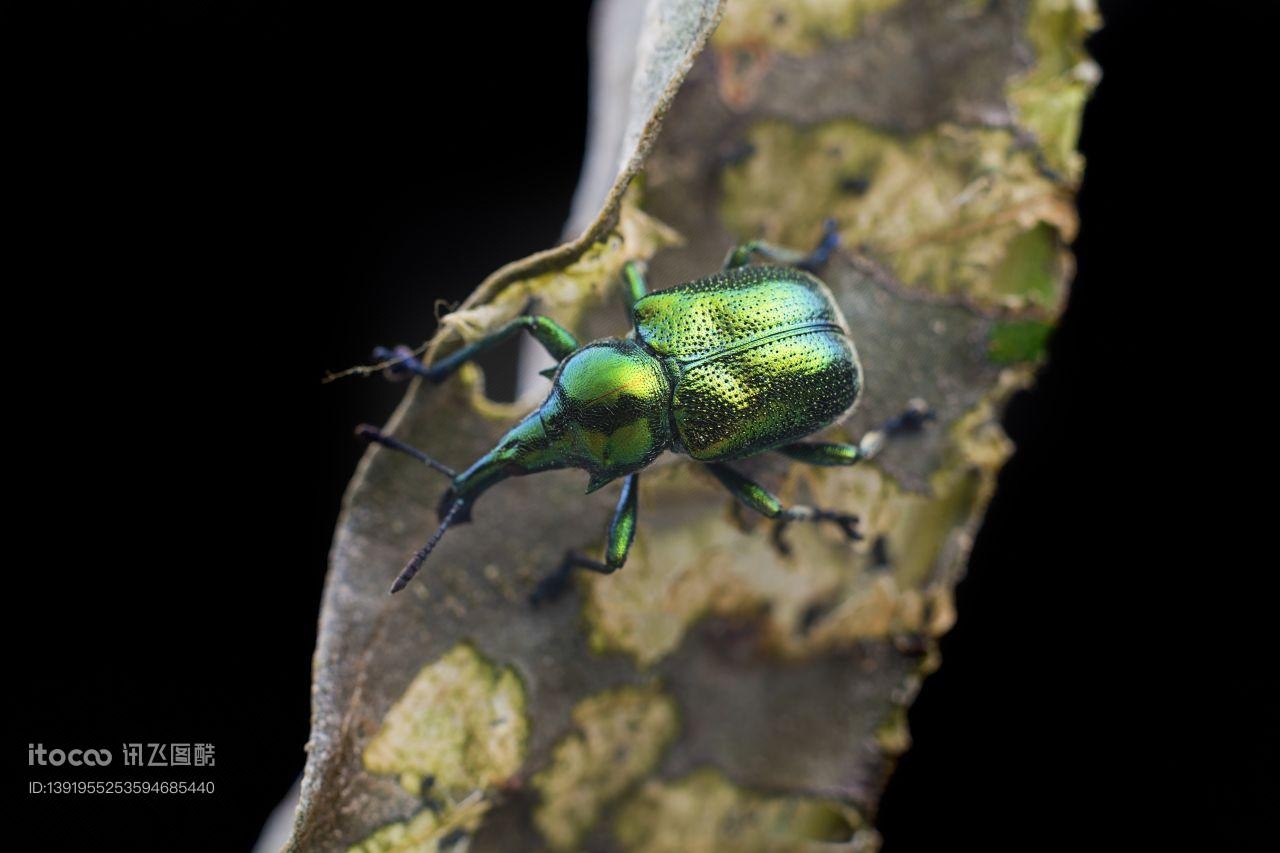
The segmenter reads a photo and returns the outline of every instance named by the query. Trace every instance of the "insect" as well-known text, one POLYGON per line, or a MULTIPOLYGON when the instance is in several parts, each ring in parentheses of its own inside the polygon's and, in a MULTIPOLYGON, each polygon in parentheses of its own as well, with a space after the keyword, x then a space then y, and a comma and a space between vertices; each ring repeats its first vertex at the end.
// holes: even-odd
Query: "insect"
POLYGON ((784 506, 776 496, 726 463, 772 450, 811 466, 852 465, 875 454, 890 433, 917 428, 932 415, 920 401, 855 444, 801 441, 850 413, 859 398, 864 376, 849 328, 826 285, 810 272, 821 268, 839 243, 834 222, 827 222, 819 246, 807 254, 755 240, 730 250, 721 273, 649 294, 641 267, 631 262, 623 267, 624 298, 633 329, 627 337, 602 339, 581 346, 571 333, 546 317, 526 314, 428 366, 405 348, 375 350, 374 357, 387 360, 391 379, 417 375, 437 384, 474 357, 524 330, 559 362, 550 375, 554 386, 546 400, 465 471, 458 474, 422 451, 365 424, 356 431, 365 438, 414 457, 452 479, 437 508, 441 524, 395 579, 390 592, 398 592, 411 580, 450 526, 470 520, 472 506, 482 493, 507 478, 573 466, 589 473, 588 494, 621 477, 622 487, 601 561, 570 551, 557 571, 542 581, 531 597, 535 603, 558 594, 574 568, 609 574, 623 567, 637 529, 639 473, 665 451, 685 454, 703 465, 743 505, 775 521, 774 542, 785 551, 782 530, 796 521, 834 522, 849 539, 860 539, 855 515, 808 506, 784 506), (755 255, 777 265, 749 265, 755 255))

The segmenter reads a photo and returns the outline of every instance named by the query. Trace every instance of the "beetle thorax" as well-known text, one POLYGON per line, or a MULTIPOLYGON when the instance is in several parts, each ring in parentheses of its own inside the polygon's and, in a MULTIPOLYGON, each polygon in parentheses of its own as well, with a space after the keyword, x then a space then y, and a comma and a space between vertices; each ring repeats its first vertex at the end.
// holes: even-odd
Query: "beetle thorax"
POLYGON ((645 467, 670 445, 669 416, 671 386, 661 364, 634 340, 609 339, 589 344, 567 358, 555 376, 553 391, 540 410, 549 439, 563 448, 569 465, 590 471, 592 489, 615 478, 645 467))

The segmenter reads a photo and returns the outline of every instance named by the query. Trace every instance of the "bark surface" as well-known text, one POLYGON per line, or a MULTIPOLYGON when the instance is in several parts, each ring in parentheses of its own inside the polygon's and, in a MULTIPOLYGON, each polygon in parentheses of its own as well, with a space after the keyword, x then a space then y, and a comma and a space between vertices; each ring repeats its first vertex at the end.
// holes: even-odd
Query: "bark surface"
MULTIPOLYGON (((918 397, 939 415, 923 433, 892 441, 872 465, 812 469, 767 455, 738 466, 788 501, 860 513, 865 541, 851 545, 833 527, 793 525, 788 557, 770 548, 768 525, 743 518, 714 480, 685 458, 666 456, 641 478, 639 533, 625 570, 609 577, 583 576, 557 604, 533 611, 524 598, 567 549, 600 549, 616 495, 611 488, 584 497, 582 472, 555 472, 503 482, 476 505, 473 524, 450 532, 409 590, 389 598, 387 585, 433 527, 444 478, 398 454, 371 448, 351 485, 332 554, 315 665, 313 734, 292 846, 305 850, 566 849, 621 850, 804 849, 816 840, 873 850, 875 806, 895 757, 910 744, 904 714, 923 677, 938 665, 936 639, 954 623, 952 593, 1010 445, 998 423, 1006 400, 1029 382, 1067 294, 1080 160, 1074 149, 1083 103, 1098 74, 1081 46, 1097 15, 1085 0, 807 0, 801 2, 659 0, 650 4, 606 3, 598 16, 591 147, 571 222, 573 241, 497 271, 443 324, 427 355, 445 352, 520 313, 531 299, 583 339, 626 333, 617 276, 626 259, 650 260, 650 287, 660 289, 716 270, 731 244, 758 237, 801 248, 815 243, 825 218, 838 220, 844 245, 823 274, 849 321, 866 373, 866 397, 850 419, 819 438, 850 441, 918 397)), ((481 374, 469 368, 440 387, 413 385, 387 429, 459 469, 478 457, 536 400, 503 405, 484 399, 481 374)))

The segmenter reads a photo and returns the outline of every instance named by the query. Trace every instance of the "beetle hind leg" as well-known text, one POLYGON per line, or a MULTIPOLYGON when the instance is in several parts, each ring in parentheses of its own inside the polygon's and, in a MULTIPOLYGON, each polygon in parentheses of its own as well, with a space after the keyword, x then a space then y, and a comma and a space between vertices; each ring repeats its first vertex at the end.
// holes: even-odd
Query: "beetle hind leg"
POLYGON ((859 516, 855 514, 849 514, 801 505, 784 509, 781 514, 773 519, 774 523, 771 540, 775 548, 782 554, 787 555, 791 553, 791 547, 785 537, 785 531, 791 523, 799 521, 813 522, 832 521, 850 541, 856 541, 864 538, 857 528, 859 516))
POLYGON ((887 420, 879 428, 867 432, 857 444, 818 442, 798 442, 776 448, 777 452, 804 464, 819 466, 847 466, 874 457, 882 448, 888 438, 905 433, 916 432, 923 428, 925 423, 935 419, 935 414, 922 399, 913 399, 902 412, 887 420))
POLYGON ((790 554, 790 547, 785 538, 785 531, 790 524, 800 521, 809 522, 833 522, 849 540, 857 540, 863 538, 857 529, 858 516, 820 508, 804 506, 785 507, 778 498, 762 486, 722 463, 705 463, 707 467, 726 489, 745 506, 772 520, 774 524, 772 539, 774 546, 783 554, 790 554))

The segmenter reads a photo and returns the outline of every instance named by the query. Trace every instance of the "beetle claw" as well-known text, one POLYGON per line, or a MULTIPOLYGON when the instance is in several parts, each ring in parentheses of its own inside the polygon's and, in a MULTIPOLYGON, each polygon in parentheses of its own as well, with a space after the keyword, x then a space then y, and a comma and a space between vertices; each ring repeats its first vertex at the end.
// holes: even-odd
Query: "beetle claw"
POLYGON ((862 540, 864 538, 857 528, 859 520, 858 516, 854 515, 845 515, 834 518, 847 538, 852 541, 862 540))
POLYGON ((529 605, 535 609, 544 604, 552 603, 564 595, 569 589, 574 561, 575 552, 569 550, 560 564, 555 570, 538 581, 528 597, 529 605))
POLYGON ((827 264, 831 256, 840 247, 840 237, 838 223, 834 218, 827 218, 823 224, 822 237, 813 251, 799 261, 796 266, 811 272, 817 272, 827 264))
POLYGON ((404 345, 400 345, 392 349, 385 347, 378 347, 373 350, 372 356, 376 361, 388 363, 382 372, 385 378, 391 381, 402 381, 411 377, 416 372, 412 366, 416 364, 421 369, 421 363, 417 361, 412 349, 404 345))
POLYGON ((771 536, 771 541, 776 551, 783 556, 790 556, 793 550, 783 534, 790 523, 790 519, 779 519, 775 521, 771 536))
POLYGON ((792 507, 783 515, 775 519, 772 540, 774 547, 784 556, 791 554, 791 547, 784 537, 785 530, 792 523, 798 521, 808 521, 812 522, 825 521, 834 522, 849 541, 858 541, 864 538, 857 528, 859 517, 855 514, 848 514, 808 507, 792 507))
POLYGON ((906 409, 886 422, 881 429, 884 434, 889 435, 914 432, 921 430, 926 422, 937 420, 937 415, 924 400, 919 398, 914 398, 908 402, 906 409))

